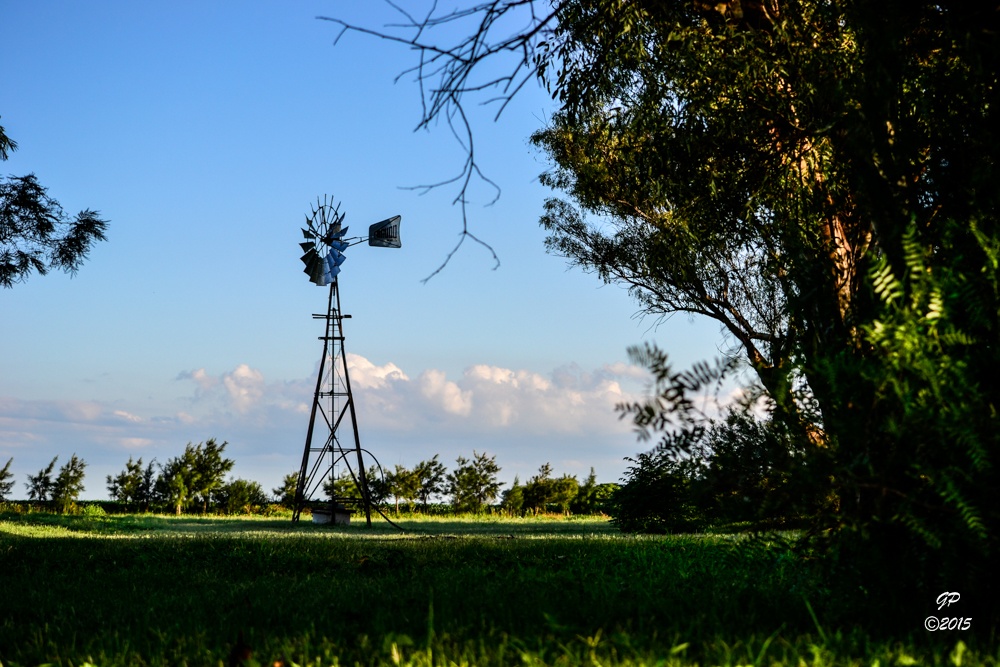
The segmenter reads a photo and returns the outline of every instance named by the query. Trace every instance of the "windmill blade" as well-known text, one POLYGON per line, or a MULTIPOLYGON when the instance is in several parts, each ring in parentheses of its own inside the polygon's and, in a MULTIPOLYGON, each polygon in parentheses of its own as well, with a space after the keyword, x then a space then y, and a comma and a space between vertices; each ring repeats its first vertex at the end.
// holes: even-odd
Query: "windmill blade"
POLYGON ((333 226, 327 233, 323 240, 326 243, 330 244, 333 240, 342 239, 350 227, 342 227, 338 224, 333 226))
POLYGON ((326 261, 328 265, 331 269, 335 267, 339 267, 346 259, 346 255, 336 251, 332 251, 326 256, 326 261))
POLYGON ((310 264, 306 268, 312 282, 319 284, 322 279, 323 275, 326 271, 326 262, 318 254, 310 260, 310 264))
POLYGON ((302 230, 305 241, 299 244, 303 252, 301 259, 305 266, 304 271, 312 283, 323 286, 334 282, 346 257, 343 253, 352 243, 344 239, 349 230, 343 223, 347 215, 340 210, 340 203, 327 196, 317 197, 316 203, 310 206, 310 213, 305 215, 306 225, 302 230))

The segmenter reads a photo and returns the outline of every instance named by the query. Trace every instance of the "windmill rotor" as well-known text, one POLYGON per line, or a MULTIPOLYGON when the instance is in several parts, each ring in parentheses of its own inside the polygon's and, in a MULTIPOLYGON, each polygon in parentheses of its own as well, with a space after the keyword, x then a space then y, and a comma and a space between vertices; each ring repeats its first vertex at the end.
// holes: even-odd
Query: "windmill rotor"
POLYGON ((343 224, 345 214, 340 212, 340 205, 324 196, 322 200, 317 199, 317 204, 312 207, 311 214, 306 216, 306 227, 301 229, 305 240, 299 244, 304 253, 300 258, 305 266, 304 271, 309 277, 310 282, 320 286, 326 286, 334 281, 346 257, 343 253, 350 244, 344 238, 348 230, 343 224))
POLYGON ((341 212, 339 202, 335 205, 333 199, 324 196, 322 200, 318 198, 309 215, 306 215, 306 226, 301 230, 305 240, 299 244, 304 254, 300 258, 305 266, 304 271, 309 277, 309 281, 319 286, 326 286, 334 282, 346 258, 344 251, 352 245, 366 241, 373 247, 401 248, 400 231, 401 216, 397 215, 370 225, 368 237, 346 238, 349 227, 343 226, 346 214, 341 212))

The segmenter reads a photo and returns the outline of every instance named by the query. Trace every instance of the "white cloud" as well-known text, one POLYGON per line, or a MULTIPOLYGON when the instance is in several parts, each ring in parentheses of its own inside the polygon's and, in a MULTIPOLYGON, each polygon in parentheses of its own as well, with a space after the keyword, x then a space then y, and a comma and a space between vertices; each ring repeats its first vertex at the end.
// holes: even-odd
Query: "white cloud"
POLYGON ((123 420, 133 423, 139 423, 143 421, 143 418, 123 410, 115 410, 113 414, 123 420))
POLYGON ((467 416, 472 410, 472 394, 468 391, 464 391, 454 382, 447 380, 445 372, 431 368, 421 373, 416 384, 420 395, 431 408, 443 410, 445 414, 467 416))
MULTIPOLYGON (((358 408, 370 427, 404 430, 434 428, 454 434, 468 435, 503 432, 522 436, 529 435, 620 433, 629 429, 618 420, 614 407, 627 396, 616 376, 637 377, 629 368, 607 368, 595 373, 586 373, 574 366, 559 368, 548 377, 535 372, 480 364, 468 367, 458 379, 451 379, 441 370, 427 369, 412 381, 401 371, 384 384, 369 383, 360 391, 355 391, 358 408)), ((360 368, 365 364, 359 356, 355 362, 360 368)), ((381 368, 398 367, 389 363, 381 368)))
MULTIPOLYGON (((632 388, 645 372, 627 364, 614 364, 587 371, 572 363, 547 373, 483 364, 472 365, 456 377, 434 367, 410 373, 388 360, 376 361, 351 353, 348 360, 363 446, 377 455, 383 466, 401 463, 408 466, 437 454, 449 466, 459 454, 468 457, 474 449, 495 454, 507 478, 531 476, 540 464, 551 460, 556 470, 584 476, 593 464, 602 480, 615 480, 624 468, 622 457, 639 451, 630 423, 619 419, 615 404, 641 398, 641 392, 632 388)), ((128 456, 138 452, 147 460, 164 461, 179 454, 186 442, 201 442, 213 437, 231 443, 227 451, 238 463, 233 475, 259 480, 267 489, 279 484, 281 476, 298 466, 315 389, 315 375, 291 380, 269 380, 262 371, 244 363, 214 375, 202 368, 177 374, 185 390, 174 399, 153 406, 124 399, 109 403, 93 401, 28 401, 0 396, 0 465, 11 455, 20 474, 36 470, 57 454, 63 458, 76 451, 88 461, 89 497, 104 497, 99 480, 120 470, 128 456)))
POLYGON ((246 364, 240 364, 235 370, 222 376, 222 382, 228 394, 233 408, 240 413, 245 413, 262 399, 264 395, 264 379, 261 372, 251 368, 246 364))
POLYGON ((178 374, 176 379, 181 380, 191 380, 197 384, 202 391, 209 391, 215 387, 219 382, 218 378, 208 375, 205 368, 200 368, 193 371, 184 371, 178 374))
POLYGON ((393 382, 408 381, 409 377, 397 366, 391 362, 381 366, 377 366, 363 356, 347 352, 346 358, 352 384, 352 388, 357 387, 365 389, 374 388, 383 388, 393 382))

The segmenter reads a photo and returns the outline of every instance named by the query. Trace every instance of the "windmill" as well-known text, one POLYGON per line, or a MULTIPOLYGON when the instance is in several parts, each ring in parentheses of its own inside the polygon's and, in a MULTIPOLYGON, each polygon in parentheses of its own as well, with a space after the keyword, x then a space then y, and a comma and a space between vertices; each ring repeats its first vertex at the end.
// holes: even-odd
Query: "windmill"
POLYGON ((326 313, 313 314, 313 318, 325 320, 322 354, 294 501, 293 520, 297 522, 305 506, 314 506, 316 514, 322 512, 324 503, 312 500, 328 480, 332 488, 338 469, 346 470, 352 478, 360 494, 360 499, 332 494, 327 507, 328 516, 336 522, 346 522, 350 515, 348 505, 355 504, 364 512, 367 524, 371 525, 371 499, 363 456, 367 451, 361 447, 355 408, 344 349, 343 320, 352 316, 343 314, 341 308, 338 276, 346 257, 344 253, 349 247, 367 241, 370 246, 388 248, 401 248, 399 231, 401 219, 398 215, 370 225, 367 237, 347 237, 348 227, 343 225, 345 214, 340 212, 340 206, 324 196, 311 209, 302 232, 305 240, 300 245, 304 254, 300 256, 310 281, 320 287, 330 286, 326 313), (348 418, 353 433, 343 438, 348 418))

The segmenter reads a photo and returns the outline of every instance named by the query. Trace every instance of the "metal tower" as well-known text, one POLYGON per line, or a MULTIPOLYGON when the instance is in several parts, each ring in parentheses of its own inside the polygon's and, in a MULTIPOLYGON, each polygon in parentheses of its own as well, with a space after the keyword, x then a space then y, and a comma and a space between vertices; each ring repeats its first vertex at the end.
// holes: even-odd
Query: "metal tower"
POLYGON ((325 199, 313 207, 311 216, 306 216, 307 227, 302 229, 306 241, 299 244, 305 254, 301 258, 310 281, 319 286, 329 286, 328 305, 325 313, 313 314, 313 318, 325 320, 323 347, 294 501, 293 521, 298 521, 302 511, 307 505, 318 508, 324 504, 313 497, 327 497, 332 519, 339 511, 346 512, 348 505, 355 505, 364 511, 366 523, 370 527, 372 506, 362 449, 344 347, 343 320, 352 317, 342 313, 337 277, 346 258, 343 253, 349 247, 367 240, 372 247, 400 248, 400 215, 370 225, 368 237, 345 238, 348 228, 342 225, 345 215, 325 199), (344 470, 350 474, 360 494, 360 499, 324 493, 323 486, 326 481, 331 485, 344 470), (350 432, 344 422, 348 416, 350 420, 350 432))
MULTIPOLYGON (((324 343, 296 491, 293 521, 297 521, 308 500, 321 492, 324 482, 334 483, 339 469, 349 471, 358 487, 362 498, 357 503, 364 512, 367 526, 371 526, 371 503, 344 346, 343 320, 351 317, 341 311, 338 283, 336 279, 330 284, 327 310, 325 314, 313 314, 313 319, 325 319, 325 335, 319 338, 324 343), (349 417, 351 431, 345 431, 344 417, 349 417)), ((354 498, 333 496, 332 504, 345 506, 357 502, 354 498)))

